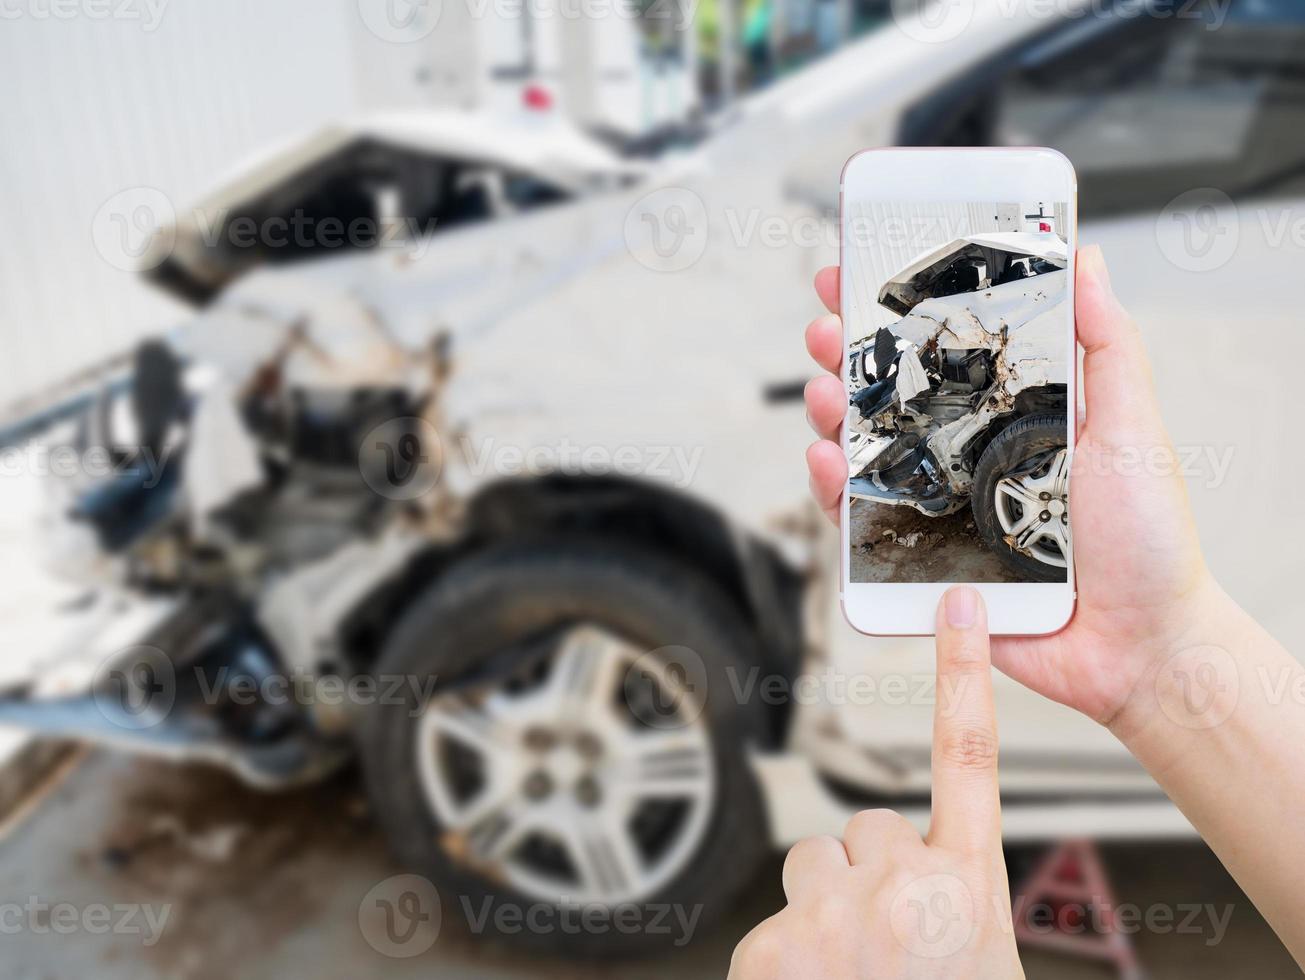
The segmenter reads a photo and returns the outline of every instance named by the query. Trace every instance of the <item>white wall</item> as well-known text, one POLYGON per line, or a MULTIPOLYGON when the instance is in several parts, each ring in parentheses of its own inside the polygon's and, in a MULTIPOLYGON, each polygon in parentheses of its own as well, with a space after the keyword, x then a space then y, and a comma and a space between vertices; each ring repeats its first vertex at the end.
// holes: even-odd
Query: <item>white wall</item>
POLYGON ((984 203, 908 203, 862 202, 853 206, 860 221, 859 247, 847 249, 852 295, 843 298, 856 340, 896 321, 898 317, 877 303, 877 297, 884 283, 922 254, 964 236, 986 232, 1023 230, 1022 211, 1018 204, 984 203))
MULTIPOLYGON (((155 30, 148 30, 148 20, 96 19, 82 9, 66 20, 35 15, 49 4, 8 3, 0 23, 0 80, 7 97, 0 101, 0 333, 6 369, 0 409, 56 386, 62 380, 129 348, 138 338, 174 323, 185 312, 103 258, 91 239, 97 212, 123 190, 147 184, 181 207, 235 161, 272 140, 355 108, 357 99, 350 36, 356 5, 315 0, 220 0, 152 0, 163 7, 155 30)), ((143 0, 134 9, 148 11, 143 0)))
MULTIPOLYGON (((130 234, 143 195, 133 189, 150 188, 150 205, 184 209, 243 157, 335 118, 367 109, 433 106, 521 111, 520 80, 496 80, 496 71, 526 62, 521 19, 513 6, 466 0, 390 5, 390 0, 63 0, 5 0, 0 6, 0 80, 7 97, 0 101, 0 344, 7 368, 0 394, 0 424, 11 420, 16 406, 56 394, 69 378, 130 350, 138 339, 175 325, 188 311, 142 283, 111 244, 130 234), (137 15, 129 20, 103 16, 124 9, 137 15), (398 15, 402 29, 386 19, 398 15)), ((563 76, 562 29, 588 36, 593 67, 577 84, 595 85, 613 61, 629 67, 636 61, 633 28, 624 18, 583 25, 561 16, 541 19, 532 32, 536 69, 565 111, 577 79, 563 76)), ((614 111, 594 95, 592 121, 614 111)), ((617 101, 620 113, 643 111, 632 97, 617 101)))

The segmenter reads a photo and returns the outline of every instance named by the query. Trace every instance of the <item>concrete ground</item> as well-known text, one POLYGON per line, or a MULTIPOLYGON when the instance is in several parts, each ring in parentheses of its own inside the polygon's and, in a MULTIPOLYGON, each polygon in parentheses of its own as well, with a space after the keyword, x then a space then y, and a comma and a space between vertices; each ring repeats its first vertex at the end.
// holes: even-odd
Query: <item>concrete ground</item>
POLYGON ((850 508, 851 581, 857 583, 966 582, 1015 582, 1023 580, 1002 562, 978 534, 968 507, 944 517, 928 517, 908 507, 884 505, 863 500, 852 500, 850 508))
MULTIPOLYGON (((0 918, 5 976, 23 980, 69 980, 89 976, 112 980, 327 977, 568 978, 715 978, 724 976, 733 945, 749 928, 782 905, 779 854, 759 868, 755 886, 714 926, 703 928, 679 951, 617 964, 598 964, 504 949, 472 934, 454 896, 441 895, 442 926, 426 951, 404 960, 383 956, 370 945, 359 917, 360 903, 376 885, 398 872, 373 825, 355 775, 347 772, 323 785, 278 796, 254 794, 212 770, 143 761, 97 751, 0 844, 0 918), (85 912, 98 905, 113 909, 109 922, 121 922, 126 905, 145 906, 116 932, 93 932, 85 912), (77 913, 19 912, 14 905, 68 903, 77 913), (146 910, 162 930, 151 932, 146 910)), ((1226 917, 1226 931, 1217 935, 1203 911, 1188 930, 1160 922, 1134 937, 1142 963, 1151 978, 1286 978, 1300 975, 1263 921, 1205 847, 1150 843, 1104 849, 1119 901, 1147 909, 1213 908, 1226 917)), ((1024 950, 1029 978, 1107 978, 1114 975, 1102 965, 1071 959, 1062 954, 1024 950)), ((1015 880, 1025 873, 1038 852, 1018 848, 1009 854, 1015 880)))

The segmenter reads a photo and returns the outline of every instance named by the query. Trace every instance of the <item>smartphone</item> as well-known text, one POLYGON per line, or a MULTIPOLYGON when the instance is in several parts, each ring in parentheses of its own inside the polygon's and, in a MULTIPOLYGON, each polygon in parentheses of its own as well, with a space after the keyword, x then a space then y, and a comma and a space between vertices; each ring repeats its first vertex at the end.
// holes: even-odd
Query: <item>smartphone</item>
POLYGON ((1054 149, 902 149, 865 150, 847 161, 841 179, 841 300, 849 408, 842 435, 850 472, 842 507, 842 607, 853 628, 872 635, 933 635, 937 602, 951 583, 972 583, 985 599, 992 634, 1045 636, 1068 624, 1075 606, 1072 527, 1069 518, 1069 475, 1075 435, 1077 362, 1073 312, 1076 233, 1076 177, 1071 163, 1054 149))

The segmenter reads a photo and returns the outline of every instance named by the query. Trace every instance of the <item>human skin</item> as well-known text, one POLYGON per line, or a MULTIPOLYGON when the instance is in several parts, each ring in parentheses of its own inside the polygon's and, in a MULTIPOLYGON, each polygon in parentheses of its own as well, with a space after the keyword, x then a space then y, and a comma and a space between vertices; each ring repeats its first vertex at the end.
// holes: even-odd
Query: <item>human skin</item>
MULTIPOLYGON (((1077 337, 1084 350, 1084 416, 1080 418, 1071 476, 1070 508, 1079 604, 1071 624, 1054 636, 993 638, 990 662, 1015 680, 1106 725, 1141 762, 1206 840, 1301 965, 1305 958, 1305 886, 1296 869, 1305 859, 1305 824, 1297 818, 1295 802, 1305 798, 1305 669, 1219 587, 1204 560, 1177 462, 1156 402, 1147 355, 1137 328, 1114 295, 1100 249, 1081 249, 1076 270, 1077 337)), ((811 380, 806 389, 807 416, 820 438, 806 453, 813 497, 836 524, 848 468, 837 438, 847 410, 847 392, 838 376, 843 355, 838 268, 826 268, 816 276, 816 291, 830 312, 807 327, 807 350, 828 374, 811 380)), ((824 931, 793 927, 794 914, 783 925, 788 943, 811 946, 824 931)), ((960 950, 950 958, 953 976, 1008 975, 982 973, 960 950)), ((876 975, 934 976, 917 957, 896 973, 876 971, 876 975)), ((803 842, 789 856, 801 865, 815 849, 803 842)), ((745 969, 760 957, 744 955, 737 977, 767 976, 745 969)), ((764 934, 742 952, 767 944, 764 934)), ((999 837, 990 847, 1000 862, 999 837)), ((861 834, 854 820, 847 837, 861 834)), ((935 768, 935 822, 939 819, 935 768)), ((939 634, 940 672, 945 654, 939 634)))
POLYGON ((898 814, 884 809, 861 811, 849 823, 840 840, 830 836, 806 839, 791 849, 782 871, 787 907, 758 926, 737 945, 731 968, 731 978, 790 980, 866 977, 904 977, 954 980, 1023 977, 1010 922, 1010 895, 1001 845, 996 726, 986 612, 976 590, 965 586, 951 588, 940 605, 936 627, 938 688, 954 694, 935 703, 932 760, 932 819, 927 839, 898 814))

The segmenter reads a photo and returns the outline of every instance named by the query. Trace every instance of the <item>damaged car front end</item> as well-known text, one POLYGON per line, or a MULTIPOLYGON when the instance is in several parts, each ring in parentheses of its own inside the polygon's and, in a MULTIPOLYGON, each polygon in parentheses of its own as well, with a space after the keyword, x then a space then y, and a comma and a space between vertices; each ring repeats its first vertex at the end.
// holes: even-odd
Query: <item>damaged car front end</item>
POLYGON ((1067 247, 1056 233, 998 232, 958 239, 918 258, 881 287, 878 303, 902 318, 849 348, 849 497, 911 507, 930 517, 952 514, 970 503, 979 533, 1018 572, 1039 581, 1064 581, 1069 559, 1067 404, 1070 346, 1066 338, 1067 247))

